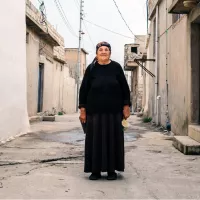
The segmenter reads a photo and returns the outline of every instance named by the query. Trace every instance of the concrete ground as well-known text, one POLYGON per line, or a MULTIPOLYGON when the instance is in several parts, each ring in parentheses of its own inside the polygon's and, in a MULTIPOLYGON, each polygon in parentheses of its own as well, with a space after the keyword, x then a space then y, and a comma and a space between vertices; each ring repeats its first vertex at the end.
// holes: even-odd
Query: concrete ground
POLYGON ((20 137, 10 142, 0 146, 0 199, 200 199, 200 157, 196 156, 185 156, 172 147, 172 138, 156 131, 150 124, 143 124, 140 118, 133 116, 129 119, 130 125, 129 129, 125 132, 126 148, 126 168, 124 173, 118 173, 118 180, 114 181, 106 181, 106 173, 101 180, 95 181, 88 180, 89 174, 83 173, 84 139, 84 135, 81 129, 77 114, 56 117, 56 122, 40 122, 31 125, 31 133, 20 137))

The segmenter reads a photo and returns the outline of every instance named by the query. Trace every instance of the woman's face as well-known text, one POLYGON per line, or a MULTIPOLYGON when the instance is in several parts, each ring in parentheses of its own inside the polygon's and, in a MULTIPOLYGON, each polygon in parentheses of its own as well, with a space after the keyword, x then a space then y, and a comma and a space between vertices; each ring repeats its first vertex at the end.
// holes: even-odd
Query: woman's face
POLYGON ((100 61, 104 61, 104 62, 109 60, 110 58, 111 53, 108 47, 104 46, 103 46, 99 48, 97 52, 97 60, 100 61))

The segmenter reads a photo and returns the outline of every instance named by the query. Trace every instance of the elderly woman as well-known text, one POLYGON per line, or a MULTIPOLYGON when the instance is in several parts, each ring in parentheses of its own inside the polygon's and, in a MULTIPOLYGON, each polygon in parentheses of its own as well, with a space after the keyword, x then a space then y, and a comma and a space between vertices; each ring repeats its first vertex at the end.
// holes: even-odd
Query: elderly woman
POLYGON ((88 173, 91 172, 89 179, 94 180, 101 178, 101 172, 108 172, 107 180, 117 180, 117 175, 115 171, 124 171, 125 166, 124 161, 124 134, 122 124, 123 118, 127 119, 130 115, 130 92, 124 73, 120 64, 114 61, 110 60, 111 52, 111 47, 109 43, 105 42, 102 42, 96 45, 96 59, 87 68, 81 85, 79 97, 80 119, 82 123, 86 123, 85 157, 85 161, 84 172, 88 173))

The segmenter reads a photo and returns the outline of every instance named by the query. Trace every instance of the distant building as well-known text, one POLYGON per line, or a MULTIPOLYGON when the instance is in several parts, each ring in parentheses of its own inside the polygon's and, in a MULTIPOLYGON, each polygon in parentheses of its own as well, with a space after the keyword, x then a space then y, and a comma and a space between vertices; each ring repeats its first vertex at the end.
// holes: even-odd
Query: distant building
POLYGON ((145 39, 146 36, 142 35, 142 36, 137 35, 139 36, 136 36, 135 43, 131 44, 126 44, 124 47, 124 67, 125 73, 127 72, 131 72, 132 76, 131 77, 132 84, 131 85, 131 96, 133 108, 133 111, 137 112, 142 110, 143 109, 145 105, 146 91, 144 86, 146 83, 146 75, 145 73, 139 65, 135 62, 134 61, 134 57, 133 53, 137 53, 142 54, 142 58, 146 58, 145 39))
MULTIPOLYGON (((65 48, 65 63, 66 61, 68 68, 69 66, 71 76, 76 79, 77 68, 78 58, 78 48, 65 48)), ((88 54, 88 52, 84 49, 82 47, 81 52, 81 65, 79 73, 80 75, 80 80, 82 79, 85 72, 87 66, 86 57, 88 54)))

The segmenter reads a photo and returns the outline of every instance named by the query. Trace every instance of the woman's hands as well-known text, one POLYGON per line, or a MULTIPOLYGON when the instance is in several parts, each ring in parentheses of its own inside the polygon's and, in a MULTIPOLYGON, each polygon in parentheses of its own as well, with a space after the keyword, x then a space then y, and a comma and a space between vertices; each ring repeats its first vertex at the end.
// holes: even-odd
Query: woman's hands
POLYGON ((124 117, 125 120, 130 117, 130 107, 127 105, 125 105, 123 109, 123 113, 124 117))
POLYGON ((85 108, 81 108, 80 111, 80 115, 79 120, 80 118, 81 123, 86 123, 86 109, 85 108))

